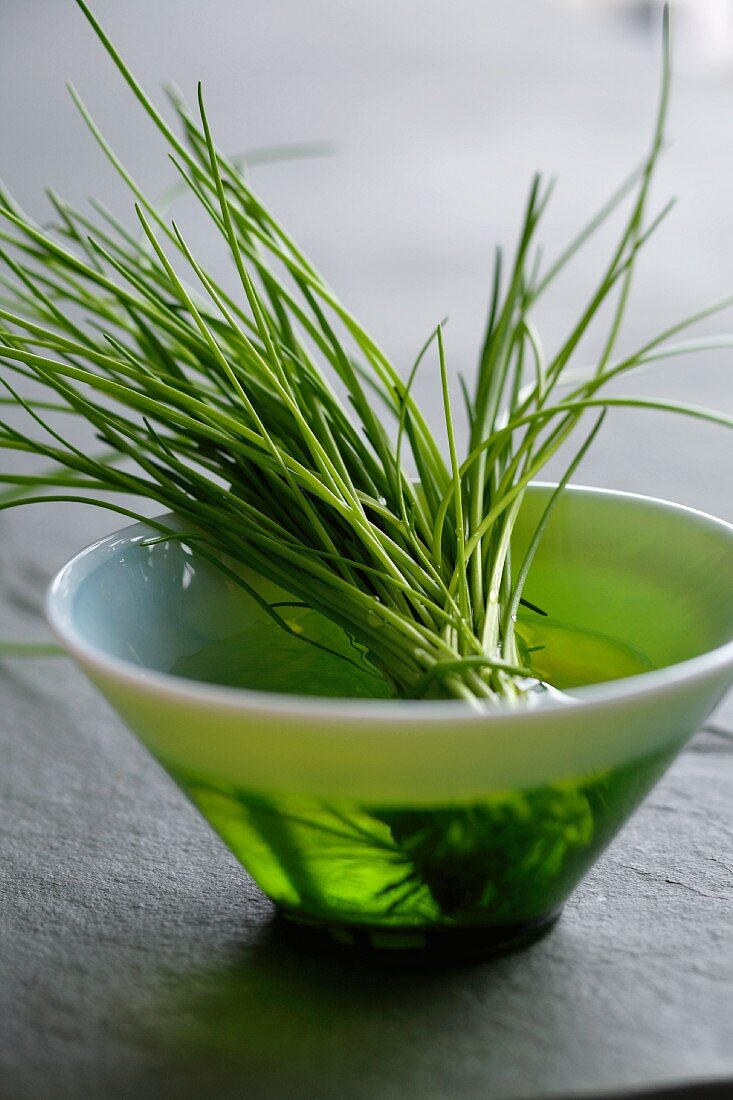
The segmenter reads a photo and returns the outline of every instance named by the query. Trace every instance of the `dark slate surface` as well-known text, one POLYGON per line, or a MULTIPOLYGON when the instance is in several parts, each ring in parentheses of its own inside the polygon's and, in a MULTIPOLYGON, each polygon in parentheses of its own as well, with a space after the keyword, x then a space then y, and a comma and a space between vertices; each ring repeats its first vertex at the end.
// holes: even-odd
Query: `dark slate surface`
POLYGON ((77 674, 61 661, 5 662, 2 683, 2 918, 0 1010, 1 1096, 16 1099, 144 1096, 274 1098, 504 1098, 557 1096, 670 1081, 713 1078, 733 1073, 730 936, 733 834, 730 793, 733 737, 719 729, 701 732, 573 898, 556 929, 542 942, 514 957, 456 969, 402 966, 392 957, 367 959, 296 936, 274 924, 271 907, 183 798, 77 674))
MULTIPOLYGON (((730 700, 685 752, 577 893, 551 936, 519 956, 457 970, 420 969, 323 950, 284 934, 244 873, 92 690, 64 660, 4 661, 0 667, 0 1097, 5 1100, 179 1096, 441 1100, 599 1095, 625 1089, 733 1076, 731 924, 733 705, 730 700)), ((341 148, 337 159, 262 170, 259 183, 356 310, 405 366, 433 323, 450 311, 449 350, 455 364, 472 363, 484 310, 490 244, 511 236, 529 173, 538 166, 560 173, 562 183, 546 235, 557 244, 639 157, 649 126, 656 74, 644 45, 614 23, 581 18, 564 5, 496 0, 374 0, 361 6, 297 0, 250 6, 231 0, 189 3, 98 0, 96 6, 148 84, 168 74, 187 87, 202 74, 223 143, 233 149, 275 141, 333 137, 341 148)), ((165 158, 92 43, 69 0, 0 0, 0 171, 17 194, 39 216, 41 183, 53 182, 72 199, 116 189, 66 105, 62 81, 73 75, 140 179, 155 193, 169 180, 165 158)), ((673 133, 659 197, 677 191, 685 201, 640 273, 626 347, 733 286, 729 181, 733 173, 733 145, 721 138, 730 122, 731 83, 682 78, 676 88, 673 133)), ((713 429, 633 414, 615 416, 579 480, 661 495, 732 519, 729 438, 713 429)), ((116 526, 107 513, 59 507, 0 515, 1 636, 40 637, 39 597, 50 575, 71 553, 116 526)), ((634 383, 636 389, 733 409, 730 354, 673 364, 634 383)), ((581 262, 540 318, 550 343, 568 323, 597 268, 598 255, 581 262)), ((433 410, 438 391, 427 373, 422 385, 433 410)))

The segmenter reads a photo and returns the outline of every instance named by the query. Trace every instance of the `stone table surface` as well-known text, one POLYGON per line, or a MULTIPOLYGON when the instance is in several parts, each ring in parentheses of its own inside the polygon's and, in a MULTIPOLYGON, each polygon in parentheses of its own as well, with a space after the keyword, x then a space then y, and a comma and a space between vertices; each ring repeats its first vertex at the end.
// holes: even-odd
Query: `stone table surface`
MULTIPOLYGON (((430 1100, 578 1096, 733 1076, 731 901, 733 894, 733 706, 729 700, 694 739, 573 897, 553 934, 522 954, 469 967, 442 970, 329 951, 284 932, 249 878, 86 682, 64 659, 0 662, 0 1098, 10 1100, 134 1097, 330 1098, 430 1100)), ((233 150, 283 142, 333 140, 335 156, 259 168, 258 185, 403 368, 434 323, 449 312, 448 349, 452 364, 471 367, 479 340, 494 240, 511 241, 530 174, 537 166, 561 177, 544 236, 555 249, 641 156, 652 118, 656 79, 655 55, 628 26, 548 0, 409 0, 346 4, 315 0, 186 3, 98 0, 95 6, 148 86, 170 76, 190 93, 202 75, 223 145, 233 150)), ((72 76, 144 186, 157 194, 171 178, 163 152, 91 39, 71 0, 0 0, 0 175, 32 213, 43 218, 42 184, 50 182, 74 201, 101 192, 124 211, 124 197, 75 120, 62 86, 72 76)), ((733 287, 731 80, 681 75, 674 95, 672 142, 661 172, 658 200, 677 192, 684 201, 642 266, 624 339, 628 347, 733 287)), ((720 429, 639 413, 614 415, 577 480, 663 496, 732 519, 730 438, 720 429)), ((0 515, 0 637, 41 638, 40 597, 51 573, 78 548, 115 528, 114 518, 91 508, 55 506, 0 515)), ((676 361, 623 386, 626 392, 661 394, 733 411, 730 353, 676 361)), ((571 322, 602 260, 592 249, 543 307, 540 323, 550 346, 571 322)), ((434 417, 438 409, 435 379, 425 376, 422 394, 434 417)))

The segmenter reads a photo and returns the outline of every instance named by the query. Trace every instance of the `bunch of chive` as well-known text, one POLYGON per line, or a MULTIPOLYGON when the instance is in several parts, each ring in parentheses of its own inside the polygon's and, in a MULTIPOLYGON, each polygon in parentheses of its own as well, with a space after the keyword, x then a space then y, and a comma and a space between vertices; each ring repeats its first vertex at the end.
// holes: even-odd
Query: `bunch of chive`
MULTIPOLYGON (((0 448, 40 456, 50 463, 41 474, 0 474, 7 486, 0 509, 50 500, 90 500, 137 519, 136 513, 108 499, 114 493, 157 501, 189 524, 183 535, 160 528, 160 539, 181 538, 245 586, 236 564, 248 566, 343 628, 363 648, 397 697, 443 697, 477 701, 520 700, 537 685, 513 626, 531 562, 555 501, 598 431, 607 407, 623 405, 666 409, 731 425, 725 416, 668 402, 601 395, 606 382, 640 365, 689 352, 710 343, 673 342, 678 333, 731 303, 724 301, 686 318, 620 360, 613 358, 638 253, 671 208, 647 219, 650 185, 662 146, 669 91, 668 19, 665 24, 662 92, 651 148, 643 163, 546 272, 537 258, 536 231, 553 189, 534 178, 516 248, 508 265, 497 253, 487 328, 473 388, 462 384, 470 435, 467 455, 459 459, 442 330, 438 324, 406 379, 362 328, 253 190, 240 164, 225 156, 214 143, 200 87, 196 116, 171 94, 179 131, 170 128, 127 68, 84 0, 76 0, 104 47, 164 140, 183 184, 201 205, 234 264, 241 290, 229 294, 197 260, 179 227, 151 202, 107 144, 75 90, 71 92, 89 131, 133 194, 140 232, 131 231, 97 201, 84 213, 50 193, 57 221, 51 229, 36 225, 4 191, 0 196, 0 259, 4 292, 0 306, 0 378, 8 403, 26 412, 30 427, 24 432, 0 420, 0 448), (631 196, 631 210, 605 272, 558 351, 546 358, 532 318, 537 301, 597 228, 631 196), (601 411, 557 489, 521 562, 511 560, 512 531, 527 487, 590 410, 601 411), (428 426, 413 392, 418 367, 433 355, 442 381, 448 458, 428 426), (603 349, 592 371, 576 371, 571 362, 580 341, 614 292, 618 296, 603 349), (87 455, 55 426, 58 412, 91 424, 106 451, 87 455)), ((277 609, 248 589, 284 631, 291 629, 277 609)))

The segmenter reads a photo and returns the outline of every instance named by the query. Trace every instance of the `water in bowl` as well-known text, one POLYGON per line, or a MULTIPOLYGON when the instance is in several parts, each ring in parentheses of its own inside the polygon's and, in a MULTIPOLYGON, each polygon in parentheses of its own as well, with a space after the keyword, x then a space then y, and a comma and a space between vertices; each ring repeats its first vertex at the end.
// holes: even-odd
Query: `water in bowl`
MULTIPOLYGON (((225 779, 172 769, 179 783, 263 889, 292 919, 326 926, 336 938, 350 943, 365 938, 375 946, 418 947, 444 941, 450 929, 460 929, 463 938, 473 930, 485 945, 499 950, 532 937, 551 922, 566 897, 663 770, 674 752, 667 750, 592 775, 574 776, 534 789, 492 792, 470 803, 427 806, 368 805, 300 796, 296 793, 264 794, 231 785, 225 779)), ((385 697, 390 691, 357 647, 346 644, 347 663, 278 629, 261 630, 253 637, 239 635, 214 643, 177 662, 172 671, 190 678, 235 686, 301 693, 385 697)), ((643 653, 617 639, 533 615, 519 621, 518 632, 531 654, 535 673, 562 689, 639 674, 652 666, 643 653)), ((318 625, 312 612, 299 608, 290 610, 290 624, 297 635, 318 625)), ((320 641, 343 646, 337 632, 320 641)))

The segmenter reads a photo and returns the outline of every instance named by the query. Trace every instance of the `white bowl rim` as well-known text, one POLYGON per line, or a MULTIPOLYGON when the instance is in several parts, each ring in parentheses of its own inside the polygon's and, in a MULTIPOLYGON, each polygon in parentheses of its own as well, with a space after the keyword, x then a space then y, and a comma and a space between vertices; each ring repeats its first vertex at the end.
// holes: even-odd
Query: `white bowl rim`
MULTIPOLYGON (((696 657, 633 676, 572 689, 573 704, 549 699, 531 711, 502 702, 483 707, 459 700, 413 700, 325 697, 270 692, 200 682, 139 666, 130 661, 106 654, 88 641, 74 625, 69 608, 79 585, 96 567, 83 568, 105 546, 133 538, 135 531, 148 525, 143 520, 108 535, 75 554, 54 577, 45 595, 44 610, 51 629, 68 653, 86 669, 153 697, 226 711, 289 718, 298 715, 311 720, 372 722, 404 725, 448 721, 526 720, 529 715, 540 717, 573 706, 588 709, 642 697, 655 696, 682 682, 691 684, 733 665, 733 639, 696 657), (81 568, 82 572, 72 585, 67 584, 81 568)), ((660 498, 619 490, 571 484, 564 491, 573 494, 589 494, 636 501, 663 510, 687 514, 704 525, 728 533, 733 544, 733 524, 696 509, 660 498)), ((553 488, 552 482, 532 482, 535 488, 553 488)))

